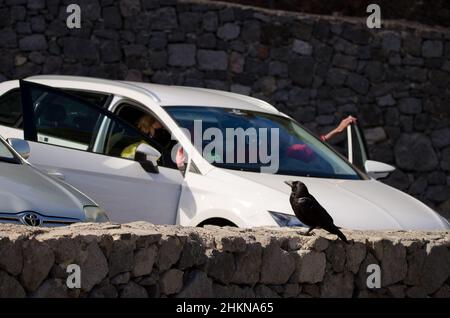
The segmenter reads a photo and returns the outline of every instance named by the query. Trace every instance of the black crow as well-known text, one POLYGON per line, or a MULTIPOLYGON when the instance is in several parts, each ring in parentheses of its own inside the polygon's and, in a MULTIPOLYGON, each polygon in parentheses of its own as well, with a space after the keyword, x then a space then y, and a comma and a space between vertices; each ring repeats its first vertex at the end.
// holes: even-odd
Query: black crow
POLYGON ((345 236, 334 223, 332 218, 328 213, 309 192, 305 184, 299 181, 290 182, 290 181, 284 182, 291 187, 290 204, 296 216, 301 222, 310 227, 306 234, 308 234, 316 228, 320 228, 338 236, 343 241, 348 244, 348 241, 345 236))

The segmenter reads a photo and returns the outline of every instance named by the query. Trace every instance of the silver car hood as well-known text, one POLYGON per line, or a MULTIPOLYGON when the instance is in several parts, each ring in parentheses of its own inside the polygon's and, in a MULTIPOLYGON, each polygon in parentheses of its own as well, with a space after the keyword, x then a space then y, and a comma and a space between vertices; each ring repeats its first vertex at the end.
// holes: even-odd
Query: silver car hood
POLYGON ((268 209, 285 213, 294 214, 289 204, 290 187, 283 182, 290 180, 299 180, 306 184, 310 192, 328 211, 337 225, 348 229, 369 230, 427 230, 450 229, 449 224, 434 211, 418 200, 396 189, 375 180, 344 180, 317 178, 289 176, 235 171, 228 170, 229 172, 284 194, 286 202, 267 202, 268 209))
POLYGON ((73 218, 81 220, 85 218, 83 207, 86 205, 97 205, 76 189, 65 183, 49 176, 39 171, 35 168, 27 164, 13 164, 4 162, 0 162, 0 213, 9 213, 14 214, 28 211, 32 211, 45 216, 65 218, 73 218))

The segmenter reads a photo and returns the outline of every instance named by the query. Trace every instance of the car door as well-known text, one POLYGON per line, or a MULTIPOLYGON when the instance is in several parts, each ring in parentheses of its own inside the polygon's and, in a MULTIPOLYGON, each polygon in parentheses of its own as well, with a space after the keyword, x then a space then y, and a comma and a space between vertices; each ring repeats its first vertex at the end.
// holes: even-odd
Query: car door
POLYGON ((144 142, 152 145, 152 141, 137 130, 113 114, 78 97, 66 93, 58 89, 22 80, 20 84, 23 112, 23 124, 24 138, 29 141, 31 150, 30 162, 50 174, 60 178, 82 191, 107 210, 111 221, 120 223, 141 220, 149 221, 156 224, 174 224, 177 218, 179 198, 184 178, 177 169, 158 168, 158 171, 148 172, 143 165, 134 160, 121 157, 123 149, 137 142, 144 142))
POLYGON ((363 172, 366 172, 365 164, 369 157, 366 143, 365 138, 358 124, 352 124, 347 127, 347 140, 348 160, 352 163, 363 172))

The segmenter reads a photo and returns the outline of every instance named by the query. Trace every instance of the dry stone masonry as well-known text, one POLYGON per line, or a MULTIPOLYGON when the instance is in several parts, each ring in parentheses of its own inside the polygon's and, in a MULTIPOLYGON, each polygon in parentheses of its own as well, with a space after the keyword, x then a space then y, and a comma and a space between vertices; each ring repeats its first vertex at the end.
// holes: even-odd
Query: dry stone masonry
MULTIPOLYGON (((70 74, 214 88, 252 95, 267 100, 317 133, 327 132, 346 114, 356 114, 366 132, 372 158, 395 165, 398 169, 385 182, 417 197, 450 218, 450 71, 450 30, 442 28, 434 28, 412 23, 400 23, 384 20, 382 29, 368 30, 364 18, 331 17, 282 12, 200 0, 74 0, 69 2, 80 4, 82 12, 81 29, 67 29, 66 1, 50 0, 0 0, 0 81, 38 74, 70 74)), ((336 139, 336 146, 340 146, 343 137, 336 139)))
POLYGON ((156 226, 141 221, 124 225, 102 224, 79 224, 64 228, 50 229, 32 228, 14 225, 0 225, 0 297, 213 297, 256 298, 277 297, 437 297, 450 298, 450 232, 370 232, 344 231, 351 243, 347 245, 322 231, 316 231, 316 236, 304 236, 301 229, 258 228, 254 229, 220 228, 211 226, 203 229, 174 226, 156 226), (69 288, 67 268, 71 263, 80 266, 80 288, 69 288), (369 276, 368 265, 380 265, 379 288, 372 288, 367 283, 369 276))

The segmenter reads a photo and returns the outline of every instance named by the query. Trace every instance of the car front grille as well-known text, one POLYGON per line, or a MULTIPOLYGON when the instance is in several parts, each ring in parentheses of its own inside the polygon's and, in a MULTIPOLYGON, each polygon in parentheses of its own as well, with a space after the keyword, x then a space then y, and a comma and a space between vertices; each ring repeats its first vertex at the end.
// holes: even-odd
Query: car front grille
POLYGON ((54 227, 67 226, 71 224, 81 222, 79 219, 72 218, 54 217, 45 216, 35 212, 30 212, 26 212, 18 213, 19 214, 0 213, 0 224, 3 223, 24 225, 32 227, 42 226, 43 227, 54 227))

